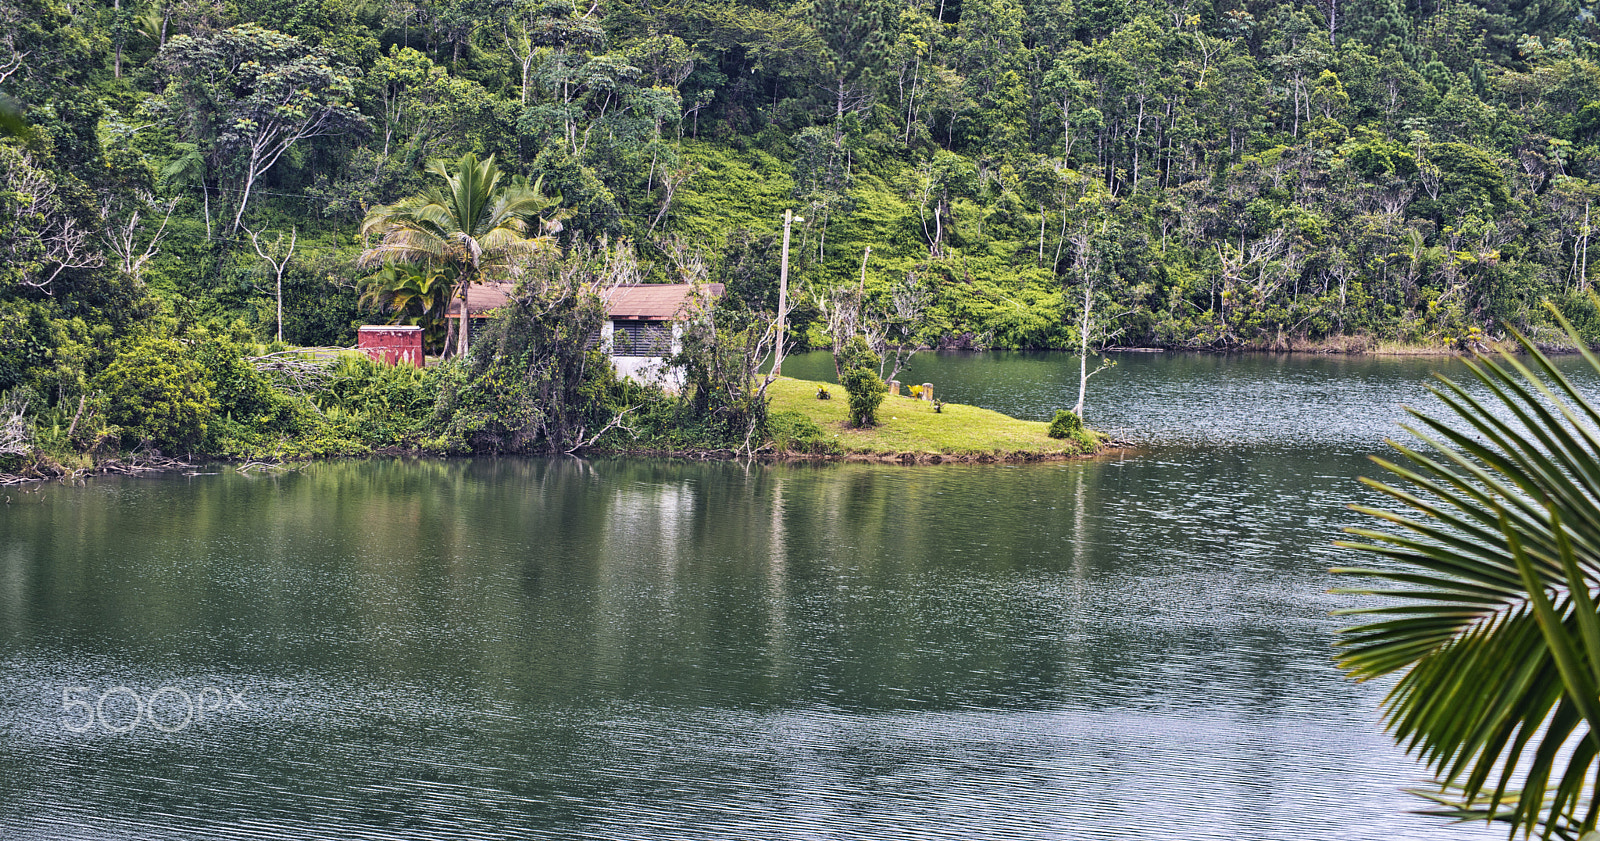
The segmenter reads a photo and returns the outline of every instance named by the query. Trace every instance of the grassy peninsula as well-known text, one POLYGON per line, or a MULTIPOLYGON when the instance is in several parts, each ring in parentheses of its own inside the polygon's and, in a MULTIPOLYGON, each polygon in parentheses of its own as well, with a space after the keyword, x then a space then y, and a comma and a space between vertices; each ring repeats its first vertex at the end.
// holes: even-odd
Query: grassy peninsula
POLYGON ((1108 436, 1089 430, 1064 438, 1049 437, 1050 423, 1020 420, 989 409, 943 402, 937 412, 933 403, 905 396, 887 395, 879 409, 879 425, 859 429, 850 424, 848 406, 839 385, 782 377, 767 389, 771 398, 769 427, 775 448, 786 454, 917 462, 1057 459, 1092 454, 1104 446, 1108 436), (821 433, 795 434, 796 414, 812 421, 821 433), (828 389, 833 398, 824 400, 817 397, 819 388, 828 389))

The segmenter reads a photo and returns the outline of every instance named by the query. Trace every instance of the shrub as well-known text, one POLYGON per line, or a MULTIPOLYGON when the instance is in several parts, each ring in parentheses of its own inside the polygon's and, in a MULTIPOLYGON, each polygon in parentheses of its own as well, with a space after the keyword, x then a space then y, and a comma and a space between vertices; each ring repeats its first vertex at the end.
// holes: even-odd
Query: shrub
POLYGON ((1077 414, 1069 410, 1058 410, 1055 415, 1047 433, 1051 438, 1062 439, 1072 437, 1083 430, 1082 420, 1077 414))
POLYGON ((1083 453, 1093 453, 1107 436, 1084 427, 1081 418, 1076 413, 1066 410, 1058 410, 1048 430, 1050 438, 1071 440, 1076 443, 1078 450, 1083 453))
POLYGON ((845 371, 843 379, 843 385, 849 397, 849 405, 852 424, 858 427, 870 427, 878 424, 877 411, 888 390, 887 385, 878 377, 876 372, 870 369, 858 367, 845 371))
POLYGON ((878 355, 873 352, 864 338, 857 336, 849 341, 838 355, 843 368, 841 383, 848 395, 851 420, 856 427, 868 427, 877 425, 877 410, 888 391, 888 387, 879 377, 876 369, 880 361, 878 355))
POLYGON ((835 454, 843 450, 838 442, 827 435, 823 428, 810 417, 802 412, 794 410, 785 410, 772 413, 767 420, 768 434, 776 449, 781 453, 835 454))
POLYGON ((205 369, 184 346, 171 338, 147 337, 124 347, 108 367, 95 378, 93 388, 106 396, 108 420, 122 428, 124 444, 146 440, 163 449, 190 449, 200 442, 217 407, 205 369))
POLYGON ((345 432, 374 446, 402 446, 413 443, 420 435, 437 402, 441 367, 419 368, 408 365, 393 365, 376 362, 361 356, 347 355, 342 357, 329 369, 330 379, 315 397, 316 404, 331 417, 336 409, 340 414, 345 432))
POLYGON ((429 445, 452 452, 568 452, 610 420, 597 397, 597 377, 613 381, 603 352, 585 350, 585 338, 598 332, 605 315, 602 303, 588 287, 613 259, 581 248, 564 255, 546 254, 533 261, 509 301, 491 321, 467 358, 455 361, 456 372, 439 372, 439 395, 427 424, 437 435, 429 445))
POLYGON ((204 449, 207 454, 232 458, 257 458, 281 455, 291 448, 287 442, 308 436, 320 426, 320 419, 307 403, 281 391, 245 359, 247 349, 229 338, 218 336, 200 342, 191 353, 204 370, 207 386, 217 407, 215 414, 207 423, 204 436, 204 449))
POLYGON ((861 336, 855 336, 843 345, 836 355, 836 365, 840 372, 846 371, 854 367, 877 368, 882 360, 873 350, 865 338, 861 336))

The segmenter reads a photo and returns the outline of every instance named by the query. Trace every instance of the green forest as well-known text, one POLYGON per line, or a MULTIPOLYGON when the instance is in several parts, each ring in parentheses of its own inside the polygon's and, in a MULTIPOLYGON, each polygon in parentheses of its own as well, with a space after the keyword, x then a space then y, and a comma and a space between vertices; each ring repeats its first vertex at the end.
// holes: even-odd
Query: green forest
MULTIPOLYGON (((456 443, 482 449, 483 424, 439 415, 470 397, 435 399, 442 378, 465 385, 534 351, 506 325, 473 370, 303 372, 269 360, 286 346, 351 346, 358 324, 408 321, 439 330, 427 279, 362 261, 370 215, 433 184, 428 165, 475 155, 540 196, 550 264, 605 273, 625 248, 640 280, 725 282, 730 311, 774 311, 784 210, 794 210, 791 335, 800 347, 835 342, 843 289, 898 326, 897 342, 931 347, 1073 349, 1113 345, 1208 349, 1467 348, 1510 327, 1558 344, 1546 301, 1599 341, 1600 308, 1591 289, 1590 233, 1600 222, 1600 21, 1577 0, 1322 0, 864 0, 623 2, 619 0, 155 0, 0 0, 0 384, 10 419, 63 450, 92 451, 107 433, 226 455, 340 452, 403 444, 423 421, 467 429, 456 443)), ((575 417, 491 440, 581 443, 592 423, 575 417)), ((752 406, 700 397, 698 412, 747 418, 752 406)), ((563 385, 575 407, 597 394, 592 378, 563 385)), ((575 331, 594 316, 575 308, 555 330, 575 331)))

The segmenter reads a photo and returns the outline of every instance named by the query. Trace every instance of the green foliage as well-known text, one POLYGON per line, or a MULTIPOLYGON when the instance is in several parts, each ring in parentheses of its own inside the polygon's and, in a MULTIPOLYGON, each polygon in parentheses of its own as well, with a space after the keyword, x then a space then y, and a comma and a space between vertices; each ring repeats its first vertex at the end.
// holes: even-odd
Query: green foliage
POLYGON ((851 423, 858 428, 876 426, 878 422, 877 411, 888 391, 888 387, 879 376, 878 369, 881 359, 871 348, 864 337, 854 336, 844 347, 838 356, 838 363, 842 371, 841 384, 848 394, 851 423))
MULTIPOLYGON (((546 230, 559 230, 558 214, 539 218, 558 202, 543 195, 538 184, 518 176, 507 178, 491 156, 481 161, 469 152, 453 165, 437 160, 430 162, 427 171, 442 182, 419 194, 370 211, 362 225, 362 236, 379 236, 379 241, 360 255, 363 267, 402 266, 388 275, 391 291, 379 291, 375 297, 395 307, 397 298, 404 299, 400 309, 415 305, 424 319, 440 315, 437 284, 454 280, 454 296, 463 302, 472 283, 508 278, 520 261, 552 250, 555 245, 549 235, 529 236, 530 219, 546 230)), ((453 350, 463 354, 467 348, 467 334, 462 331, 453 350)))
POLYGON ((881 360, 878 354, 874 352, 869 342, 863 336, 854 336, 845 342, 835 356, 836 367, 841 370, 848 370, 854 368, 865 368, 876 370, 881 360))
MULTIPOLYGON (((1052 439, 1069 440, 1075 442, 1081 452, 1092 452, 1097 448, 1104 437, 1085 428, 1079 415, 1069 410, 1058 410, 1049 426, 1047 433, 1052 439)), ((940 411, 942 407, 936 406, 935 410, 940 411)))
MULTIPOLYGON (((743 0, 587 7, 563 0, 466 1, 379 9, 340 1, 65 5, 56 0, 0 0, 0 381, 0 389, 27 388, 33 412, 61 416, 61 434, 121 344, 157 334, 181 337, 194 352, 240 323, 264 338, 273 319, 241 225, 300 231, 300 250, 284 278, 285 338, 308 345, 351 345, 363 290, 380 309, 370 320, 419 323, 440 347, 440 292, 523 270, 528 242, 564 248, 635 242, 644 262, 630 280, 699 277, 728 285, 730 307, 693 336, 688 388, 678 400, 602 388, 640 437, 613 428, 599 445, 690 441, 742 447, 765 411, 743 371, 761 313, 775 311, 782 213, 797 211, 790 258, 790 336, 831 346, 829 301, 840 288, 878 315, 890 346, 1076 348, 1085 331, 1126 345, 1283 349, 1389 340, 1445 349, 1497 334, 1500 320, 1545 339, 1554 329, 1536 301, 1551 298, 1595 342, 1593 232, 1600 223, 1600 23, 1570 2, 1344 3, 1331 21, 1316 8, 1274 0, 1180 14, 1150 0, 983 0, 894 7, 875 0, 815 0, 789 10, 743 0), (541 200, 484 227, 501 206, 466 195, 535 184, 568 209, 541 200), (683 271, 662 238, 699 249, 705 270, 683 271), (927 297, 916 318, 895 314, 909 278, 927 297), (1086 278, 1101 331, 1078 329, 1086 278), (357 288, 376 267, 388 273, 374 289, 357 288), (365 242, 349 234, 372 211, 365 242)), ((239 412, 222 400, 199 446, 237 451, 330 452, 407 439, 400 422, 346 422, 367 409, 317 411, 306 396, 272 382, 297 408, 239 412)), ((106 421, 88 402, 71 444, 106 421)))
POLYGON ((1048 433, 1050 437, 1060 439, 1068 438, 1082 430, 1083 426, 1081 418, 1075 413, 1069 410, 1058 410, 1055 415, 1050 425, 1048 433))
POLYGON ((361 442, 363 446, 375 448, 409 448, 417 446, 426 430, 439 396, 440 369, 378 363, 363 356, 347 355, 340 358, 330 371, 330 382, 310 396, 316 406, 343 437, 361 442))
POLYGON ((587 339, 599 330, 603 315, 596 284, 616 255, 580 250, 568 255, 543 254, 536 258, 504 309, 491 321, 471 356, 454 364, 459 369, 446 377, 430 426, 437 431, 436 446, 452 452, 565 452, 586 443, 606 423, 608 410, 614 407, 604 386, 617 383, 603 352, 584 350, 587 339))
MULTIPOLYGON (((1594 546, 1600 545, 1600 520, 1593 502, 1600 465, 1594 428, 1600 412, 1538 349, 1518 335, 1525 356, 1479 357, 1470 370, 1487 392, 1446 381, 1435 391, 1445 408, 1438 416, 1412 410, 1419 447, 1396 444, 1400 460, 1378 462, 1393 475, 1388 483, 1368 482, 1413 514, 1358 507, 1382 523, 1381 529, 1351 529, 1357 540, 1345 545, 1383 560, 1375 569, 1336 570, 1363 580, 1352 592, 1380 598, 1380 605, 1347 611, 1365 623, 1343 631, 1341 666, 1359 680, 1399 675, 1384 705, 1394 738, 1429 764, 1442 786, 1424 793, 1442 817, 1506 822, 1515 833, 1574 839, 1596 828, 1595 733, 1599 731, 1600 614, 1593 595, 1600 581, 1594 546)), ((1585 353, 1593 370, 1600 374, 1600 359, 1585 353)))
POLYGON ((759 368, 770 346, 767 320, 732 300, 719 300, 709 307, 688 314, 681 341, 682 350, 670 361, 684 370, 684 384, 679 421, 692 430, 698 446, 720 446, 735 450, 748 449, 765 423, 769 401, 757 381, 759 368))
POLYGON ((804 413, 793 410, 772 412, 767 419, 767 433, 778 452, 815 455, 836 455, 842 453, 842 449, 836 438, 829 436, 817 422, 804 413))
POLYGON ((123 347, 105 370, 95 377, 91 386, 106 400, 106 418, 121 429, 124 444, 132 446, 145 441, 167 451, 191 451, 203 441, 208 423, 219 407, 205 368, 189 348, 170 338, 151 336, 133 342, 123 347))
POLYGON ((385 265, 364 281, 365 287, 361 300, 363 305, 388 316, 387 323, 423 327, 425 352, 438 355, 444 348, 445 334, 445 315, 451 295, 456 285, 453 271, 445 267, 433 268, 403 263, 385 265))
POLYGON ((335 56, 327 50, 308 46, 298 38, 252 24, 246 24, 196 36, 176 35, 163 47, 157 65, 165 88, 153 105, 182 137, 195 144, 210 171, 226 176, 233 215, 229 232, 237 232, 259 179, 275 167, 298 142, 363 129, 369 121, 354 104, 353 71, 337 65, 335 56))
POLYGON ((327 434, 324 423, 310 402, 279 389, 244 358, 249 349, 226 337, 214 337, 198 344, 192 353, 203 369, 206 385, 213 398, 216 410, 206 425, 203 450, 209 454, 233 458, 284 457, 326 454, 311 442, 327 434))

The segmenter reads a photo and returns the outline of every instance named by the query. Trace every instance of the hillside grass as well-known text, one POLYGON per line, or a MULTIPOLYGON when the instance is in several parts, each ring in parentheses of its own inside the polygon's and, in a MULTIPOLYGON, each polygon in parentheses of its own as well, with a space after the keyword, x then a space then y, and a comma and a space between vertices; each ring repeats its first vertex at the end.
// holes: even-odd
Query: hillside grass
POLYGON ((937 413, 932 403, 904 396, 887 396, 879 410, 879 426, 865 429, 852 428, 848 419, 848 400, 841 385, 781 377, 768 388, 771 414, 789 411, 800 412, 815 421, 827 438, 837 442, 842 454, 922 460, 935 457, 967 460, 1061 458, 1092 453, 1106 440, 1102 433, 1093 433, 1094 447, 1072 439, 1055 439, 1048 436, 1049 423, 1020 420, 992 410, 946 402, 937 413), (825 386, 833 398, 819 401, 817 390, 825 386))

